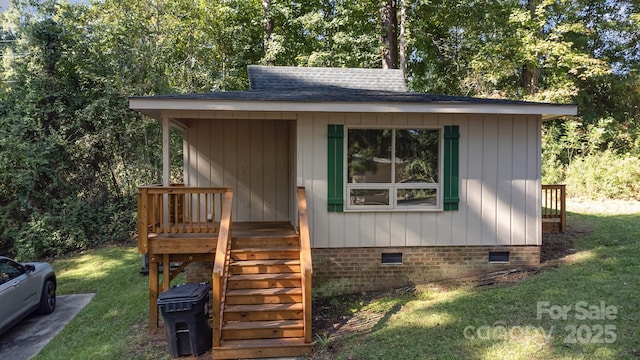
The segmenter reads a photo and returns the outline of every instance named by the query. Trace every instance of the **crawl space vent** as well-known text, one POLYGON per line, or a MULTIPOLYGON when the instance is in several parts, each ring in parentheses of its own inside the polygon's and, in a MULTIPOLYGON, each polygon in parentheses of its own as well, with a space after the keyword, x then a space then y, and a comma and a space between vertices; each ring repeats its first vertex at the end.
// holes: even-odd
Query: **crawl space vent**
POLYGON ((492 263, 508 263, 509 261, 509 253, 510 252, 507 251, 503 252, 489 252, 489 262, 492 263))
POLYGON ((381 260, 382 264, 402 264, 402 253, 382 253, 382 258, 381 260))

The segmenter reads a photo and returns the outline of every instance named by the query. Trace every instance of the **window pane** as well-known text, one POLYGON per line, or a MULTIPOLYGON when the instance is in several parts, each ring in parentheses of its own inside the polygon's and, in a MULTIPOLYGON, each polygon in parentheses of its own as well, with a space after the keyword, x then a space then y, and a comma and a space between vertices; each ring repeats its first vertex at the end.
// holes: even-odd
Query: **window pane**
POLYGON ((348 129, 348 151, 347 155, 348 169, 348 183, 391 183, 391 155, 392 133, 392 129, 348 129))
POLYGON ((389 189, 350 189, 350 205, 389 205, 389 189))
POLYGON ((397 189, 397 202, 398 206, 437 206, 437 189, 397 189))
POLYGON ((440 139, 439 130, 429 129, 400 129, 396 131, 396 167, 395 174, 397 183, 438 183, 438 177, 439 137, 440 139))

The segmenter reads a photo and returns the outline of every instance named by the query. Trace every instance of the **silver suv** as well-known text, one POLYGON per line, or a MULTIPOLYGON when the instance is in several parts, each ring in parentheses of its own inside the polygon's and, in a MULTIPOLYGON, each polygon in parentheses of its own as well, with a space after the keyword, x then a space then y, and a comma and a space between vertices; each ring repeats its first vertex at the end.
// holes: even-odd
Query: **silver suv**
POLYGON ((48 314, 55 310, 56 302, 56 279, 54 271, 50 264, 42 262, 22 264, 6 257, 0 256, 0 335, 31 313, 48 314))

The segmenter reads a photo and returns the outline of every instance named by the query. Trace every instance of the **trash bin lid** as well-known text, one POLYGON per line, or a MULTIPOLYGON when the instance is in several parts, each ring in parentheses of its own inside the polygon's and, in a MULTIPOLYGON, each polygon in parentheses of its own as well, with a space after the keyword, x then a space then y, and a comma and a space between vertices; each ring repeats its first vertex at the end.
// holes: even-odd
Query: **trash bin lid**
POLYGON ((176 302, 197 301, 201 300, 204 296, 208 295, 209 287, 208 283, 187 283, 187 284, 175 286, 159 294, 157 302, 159 305, 162 304, 172 303, 176 302))

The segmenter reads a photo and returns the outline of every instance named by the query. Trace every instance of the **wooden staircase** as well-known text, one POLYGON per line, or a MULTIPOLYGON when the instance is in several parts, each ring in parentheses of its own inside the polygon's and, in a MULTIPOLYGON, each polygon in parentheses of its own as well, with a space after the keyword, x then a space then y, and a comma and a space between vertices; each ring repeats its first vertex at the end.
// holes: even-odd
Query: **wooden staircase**
POLYGON ((302 273, 300 263, 301 259, 300 236, 294 232, 287 234, 261 234, 245 235, 234 232, 231 241, 222 315, 220 346, 213 346, 213 359, 288 357, 306 354, 311 350, 311 342, 305 339, 305 328, 302 273))

